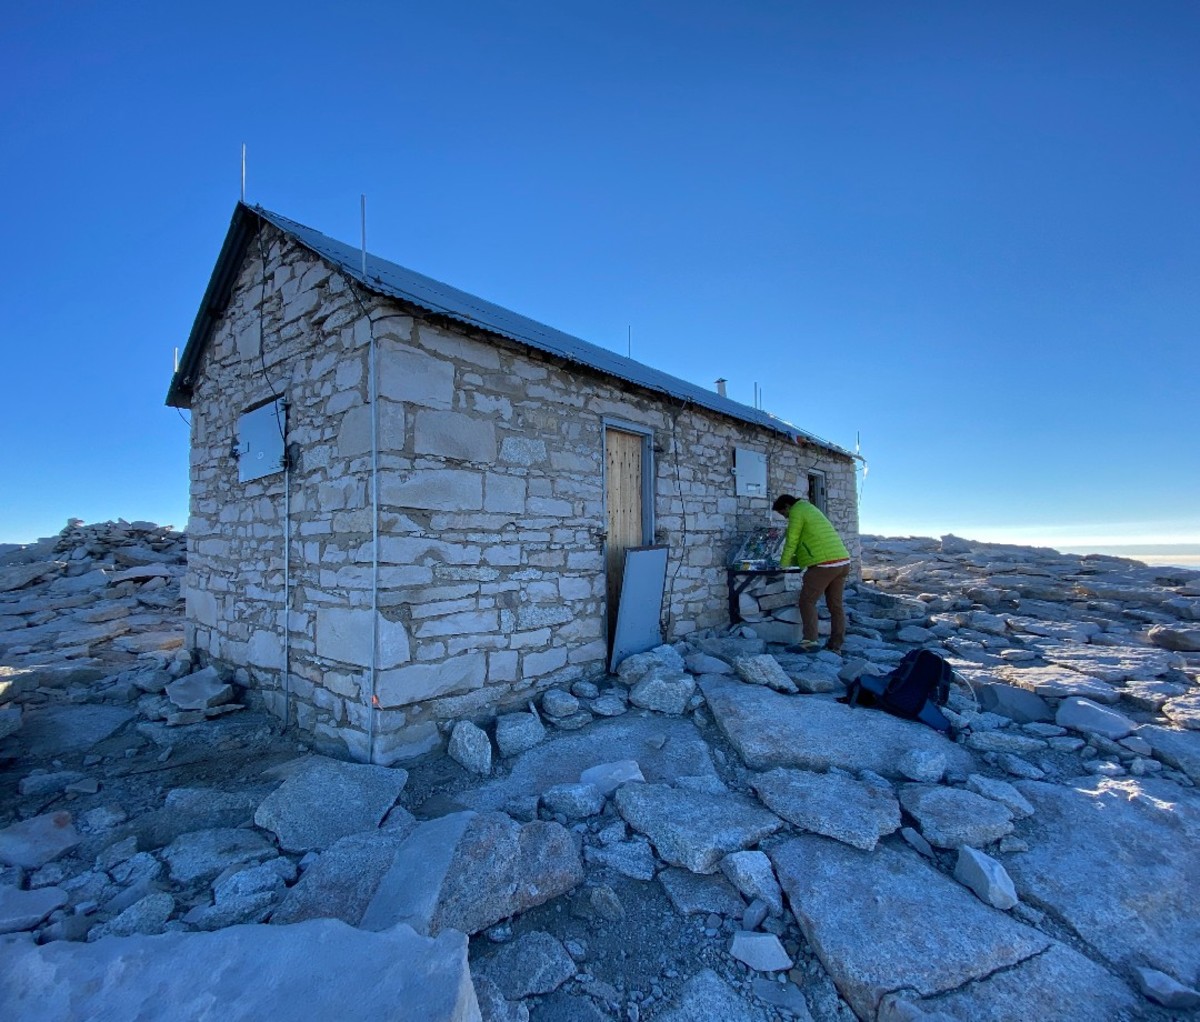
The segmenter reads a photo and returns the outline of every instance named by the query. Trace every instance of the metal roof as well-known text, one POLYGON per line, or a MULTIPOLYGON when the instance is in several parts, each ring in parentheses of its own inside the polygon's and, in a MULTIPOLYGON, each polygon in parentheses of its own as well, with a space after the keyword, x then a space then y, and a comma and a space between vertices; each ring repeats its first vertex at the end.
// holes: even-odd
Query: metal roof
POLYGON ((748 423, 852 457, 848 451, 765 412, 743 404, 533 320, 478 297, 368 253, 364 278, 362 251, 273 212, 239 203, 179 368, 172 382, 167 404, 188 405, 191 377, 213 326, 228 299, 243 251, 260 217, 293 238, 369 290, 558 357, 649 390, 748 423))

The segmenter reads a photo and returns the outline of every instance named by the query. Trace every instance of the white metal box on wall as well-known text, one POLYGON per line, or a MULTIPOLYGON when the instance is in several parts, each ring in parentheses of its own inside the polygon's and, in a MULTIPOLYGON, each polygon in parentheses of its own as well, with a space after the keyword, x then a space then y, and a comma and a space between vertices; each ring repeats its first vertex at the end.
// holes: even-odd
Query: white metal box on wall
POLYGON ((767 458, 765 454, 736 446, 734 453, 735 492, 737 496, 767 497, 767 458))

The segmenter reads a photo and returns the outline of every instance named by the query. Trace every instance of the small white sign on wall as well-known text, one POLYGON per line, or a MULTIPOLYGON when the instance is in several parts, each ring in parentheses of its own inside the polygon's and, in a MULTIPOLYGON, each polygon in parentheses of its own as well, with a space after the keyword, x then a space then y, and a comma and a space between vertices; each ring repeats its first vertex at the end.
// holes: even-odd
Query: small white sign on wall
POLYGON ((767 458, 765 454, 742 448, 735 448, 734 457, 735 491, 736 496, 767 497, 767 458))

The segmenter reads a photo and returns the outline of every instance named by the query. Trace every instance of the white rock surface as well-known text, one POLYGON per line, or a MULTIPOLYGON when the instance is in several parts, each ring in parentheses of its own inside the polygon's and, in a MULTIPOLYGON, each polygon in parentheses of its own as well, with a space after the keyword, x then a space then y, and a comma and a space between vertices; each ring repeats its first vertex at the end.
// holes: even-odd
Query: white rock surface
POLYGON ((1135 677, 1157 677, 1182 664, 1178 655, 1169 652, 1130 645, 1101 648, 1091 644, 1058 643, 1043 651, 1043 657, 1053 663, 1067 667, 1082 674, 1113 684, 1119 684, 1135 677))
POLYGON ((1132 733, 1137 728, 1137 724, 1124 715, 1096 704, 1087 699, 1076 697, 1072 697, 1063 700, 1058 709, 1055 720, 1058 725, 1080 732, 1098 734, 1111 740, 1121 739, 1132 733))
POLYGON ((498 750, 503 757, 512 757, 528 750, 539 744, 545 737, 546 732, 544 726, 534 713, 514 713, 499 716, 496 721, 495 737, 498 750))
POLYGON ((980 685, 977 693, 980 705, 990 713, 1001 714, 1019 723, 1026 723, 1032 721, 1048 721, 1054 717, 1054 710, 1050 710, 1050 704, 1037 694, 1015 686, 996 683, 985 685, 980 685))
POLYGON ((1088 676, 1064 666, 1052 665, 1050 666, 1002 667, 996 670, 996 675, 1013 686, 1027 690, 1047 699, 1074 696, 1086 697, 1094 701, 1111 704, 1119 700, 1119 692, 1113 685, 1099 678, 1088 676))
POLYGON ((1171 628, 1159 625, 1151 628, 1148 633, 1148 639, 1154 645, 1163 649, 1178 652, 1193 652, 1200 651, 1200 628, 1171 628))
POLYGON ((824 835, 868 851, 874 848, 880 838, 899 829, 901 822, 900 807, 891 789, 866 784, 839 773, 818 773, 780 768, 754 778, 750 783, 763 803, 786 820, 805 830, 824 835))
POLYGON ((492 749, 491 742, 485 731, 469 721, 459 721, 453 729, 447 750, 450 757, 471 772, 485 777, 490 775, 492 766, 492 749))
POLYGON ((482 1022, 467 966, 467 943, 462 933, 446 932, 436 939, 421 937, 403 925, 382 933, 363 932, 336 920, 314 920, 288 927, 238 926, 211 933, 169 933, 158 936, 108 937, 89 944, 59 941, 37 947, 30 941, 3 945, 4 968, 0 970, 0 1002, 21 1022, 59 1022, 87 1018, 144 1018, 148 997, 175 1018, 219 1018, 225 1022, 257 1022, 269 1018, 314 1022, 337 1018, 349 1022, 374 1022, 393 1015, 398 1005, 421 1022, 482 1022))
POLYGON ((671 672, 680 672, 685 670, 685 663, 682 657, 672 646, 664 644, 645 652, 627 657, 617 666, 617 674, 624 685, 632 686, 650 671, 662 669, 671 672))
POLYGON ((1019 900, 1012 881, 1002 864, 995 859, 969 846, 960 846, 954 873, 955 878, 975 892, 983 902, 1002 910, 1008 910, 1016 906, 1019 900))
POLYGON ((905 777, 911 780, 924 783, 938 783, 943 777, 948 766, 946 754, 940 750, 914 749, 904 753, 897 762, 897 769, 905 777))
POLYGON ((658 878, 676 911, 682 915, 715 914, 730 919, 740 919, 747 906, 732 885, 719 875, 696 874, 684 868, 670 867, 658 874, 658 878))
POLYGON ((1088 778, 1061 784, 1019 782, 1019 789, 1035 807, 1035 814, 1021 825, 1030 850, 1006 857, 1005 864, 1023 901, 1050 905, 1067 924, 1112 963, 1133 966, 1152 960, 1159 969, 1187 978, 1200 972, 1200 917, 1194 907, 1195 878, 1200 876, 1200 799, 1195 792, 1161 780, 1088 778))
POLYGON ((647 881, 654 879, 661 866, 647 840, 639 836, 632 840, 616 842, 598 847, 584 846, 584 861, 590 865, 598 865, 630 878, 647 881))
POLYGON ((780 766, 822 771, 834 766, 855 773, 868 769, 885 776, 897 777, 896 763, 905 752, 915 748, 944 752, 950 773, 965 776, 974 769, 975 759, 969 752, 928 727, 865 708, 854 708, 825 699, 795 698, 760 687, 709 676, 701 685, 714 719, 749 768, 762 770, 780 766))
POLYGON ((558 689, 549 689, 543 694, 541 703, 543 711, 552 719, 569 717, 576 713, 580 710, 580 704, 578 699, 568 692, 558 689))
POLYGON ((602 796, 606 796, 624 783, 641 782, 645 780, 637 760, 622 760, 610 763, 599 764, 582 771, 580 775, 580 782, 594 787, 602 796))
POLYGON ((1182 984, 1167 974, 1151 968, 1139 967, 1133 971, 1139 988, 1148 998, 1170 1009, 1188 1010, 1200 1006, 1200 991, 1182 984))
POLYGON ((750 847, 782 826, 782 820, 749 801, 733 795, 714 795, 656 784, 630 784, 617 789, 614 798, 621 816, 634 828, 649 838, 660 858, 698 873, 711 873, 725 854, 750 847))
POLYGON ((749 900, 760 899, 767 904, 772 914, 779 915, 783 911, 782 894, 769 858, 764 852, 755 850, 734 852, 722 858, 719 865, 722 872, 731 883, 749 900))
POLYGON ((166 690, 167 697, 181 710, 201 710, 231 702, 234 694, 232 686, 223 681, 218 670, 212 665, 199 671, 183 677, 167 685, 166 690))
POLYGON ((977 774, 971 774, 966 781, 968 790, 1005 806, 1017 820, 1033 815, 1034 807, 1014 785, 1006 781, 977 774))
POLYGON ((0 863, 28 868, 38 868, 59 858, 79 843, 81 838, 73 824, 70 812, 60 811, 46 814, 12 824, 0 831, 0 863))
POLYGON ((924 863, 917 855, 884 847, 869 853, 818 836, 802 835, 769 852, 805 936, 828 967, 833 979, 859 1017, 871 1018, 883 995, 899 988, 918 992, 922 1010, 944 1010, 951 1018, 999 1022, 1003 1019, 1078 1020, 1080 1003, 1086 1004, 1088 1020, 1119 1022, 1133 1008, 1133 999, 1122 983, 1085 957, 980 902, 970 892, 924 863))
POLYGON ((749 1003, 726 984, 711 969, 705 969, 689 979, 684 985, 677 1005, 660 1015, 660 1022, 750 1022, 761 1022, 761 1009, 749 1003))
POLYGON ((725 660, 703 653, 695 653, 685 658, 685 665, 688 671, 696 675, 711 674, 734 674, 734 668, 725 660))
POLYGON ((111 936, 126 937, 136 935, 151 935, 163 933, 176 908, 176 901, 169 893, 156 891, 145 895, 123 910, 113 919, 89 932, 88 937, 89 941, 111 936))
POLYGON ((584 877, 579 853, 570 832, 556 823, 537 821, 522 826, 501 813, 452 813, 417 825, 403 842, 380 881, 361 920, 363 929, 382 930, 403 922, 421 933, 438 934, 449 928, 472 934, 574 889, 584 877))
POLYGON ((512 1001, 553 992, 576 973, 575 963, 561 942, 549 933, 542 931, 536 931, 522 935, 511 943, 503 946, 476 965, 478 972, 495 983, 505 998, 512 1001))
POLYGON ((695 678, 685 671, 671 667, 659 666, 647 671, 631 686, 629 699, 632 704, 641 708, 667 714, 679 714, 684 711, 695 689, 695 678))
POLYGON ((66 903, 68 899, 67 892, 57 887, 44 887, 33 890, 22 890, 10 884, 2 884, 0 888, 0 934, 29 930, 35 928, 52 912, 66 903))
POLYGON ((398 850, 407 835, 404 831, 369 831, 341 838, 322 852, 304 871, 299 881, 290 887, 271 916, 272 924, 287 924, 318 918, 336 918, 355 926, 359 924, 384 875, 389 871, 398 850))
POLYGON ((1157 759, 1181 771, 1195 783, 1200 785, 1200 733, 1183 729, 1148 725, 1139 728, 1138 735, 1150 743, 1157 759))
POLYGON ((212 880, 230 867, 259 862, 277 855, 276 847, 257 831, 240 828, 215 828, 182 834, 162 851, 162 857, 168 865, 172 879, 183 885, 212 880))
MULTIPOLYGON (((622 679, 572 675, 549 700, 562 710, 549 737, 535 713, 517 714, 501 777, 473 781, 438 757, 421 762, 410 802, 425 824, 400 807, 296 864, 269 839, 254 848, 199 846, 223 828, 251 836, 253 812, 294 769, 299 734, 280 735, 254 708, 178 710, 161 692, 199 667, 182 643, 183 538, 149 526, 112 523, 103 528, 73 526, 37 549, 0 550, 0 567, 41 561, 20 588, 0 593, 0 718, 23 724, 3 740, 15 806, 3 824, 46 813, 45 800, 65 792, 85 844, 38 867, 0 867, 1 880, 35 898, 57 886, 71 900, 32 924, 43 946, 153 929, 227 929, 243 920, 339 917, 357 926, 376 898, 394 914, 404 903, 428 927, 485 925, 481 954, 528 930, 514 919, 550 892, 537 924, 566 944, 579 978, 533 1000, 509 1001, 485 979, 488 1022, 597 1022, 604 1018, 760 1020, 771 1013, 844 1021, 861 989, 892 990, 874 1008, 877 1022, 922 1018, 1056 1022, 1129 1017, 1154 1010, 1094 962, 1107 962, 1131 983, 1143 967, 1163 974, 1142 986, 1163 993, 1200 975, 1191 898, 1200 758, 1200 658, 1153 646, 1148 626, 1170 643, 1200 622, 1200 574, 959 540, 863 540, 863 571, 878 583, 848 588, 850 657, 774 655, 800 693, 783 695, 731 678, 729 661, 778 651, 779 622, 732 636, 702 632, 633 660, 622 679), (614 812, 566 828, 534 819, 550 810, 572 816, 583 808, 581 774, 627 760, 605 784, 637 777, 722 804, 746 789, 754 771, 779 767, 842 776, 890 798, 896 780, 934 779, 907 750, 946 756, 945 789, 1000 803, 1019 823, 989 850, 1026 898, 1004 915, 945 877, 890 838, 868 853, 817 837, 797 864, 813 891, 788 896, 817 955, 804 960, 802 988, 752 973, 734 991, 700 968, 727 952, 731 927, 783 936, 791 913, 755 843, 716 857, 723 876, 668 864, 614 812), (959 745, 923 727, 806 693, 836 693, 857 673, 885 673, 904 654, 900 638, 917 638, 948 656, 958 676, 949 706, 959 745), (629 704, 629 685, 682 670, 683 657, 710 705, 692 691, 681 717, 629 704), (1141 726, 1123 739, 1047 725, 1070 697, 1084 698, 1141 726), (1028 932, 1051 942, 1042 951, 996 966, 996 947, 1023 943, 1028 932), (905 965, 914 933, 926 941, 926 972, 905 965), (450 834, 460 804, 506 811, 475 817, 450 834), (1029 926, 993 935, 976 912, 1013 924, 1013 915, 1029 926), (996 780, 999 773, 1045 779, 1042 787, 996 780), (1052 941, 1061 926, 1088 958, 1052 941), (710 745, 713 723, 731 739, 710 745)), ((681 802, 640 806, 660 842, 698 854, 713 850, 712 834, 672 832, 678 814, 718 823, 681 802)), ((794 614, 795 587, 772 583, 753 601, 765 615, 794 614)), ((446 718, 483 721, 477 692, 445 700, 446 718)), ((302 815, 323 826, 336 799, 318 799, 302 815)), ((265 633, 251 643, 251 657, 278 653, 265 633)), ((980 822, 942 806, 950 830, 980 822)), ((903 838, 935 859, 947 859, 911 830, 903 838)), ((513 971, 517 984, 539 970, 523 964, 513 971)), ((758 838, 773 855, 791 842, 758 838)), ((144 1010, 165 1012, 151 993, 144 1010)))
POLYGON ((672 781, 684 776, 717 776, 709 748, 692 721, 680 718, 631 715, 605 720, 603 726, 565 734, 556 732, 542 744, 530 750, 514 761, 507 777, 490 781, 460 795, 459 799, 471 808, 481 810, 502 809, 516 800, 538 796, 551 785, 581 781, 595 784, 603 791, 606 786, 598 776, 586 772, 609 764, 631 761, 647 781, 672 781))
POLYGON ((314 756, 261 803, 253 816, 256 825, 275 834, 284 850, 296 852, 325 848, 341 837, 378 827, 406 784, 408 776, 406 770, 365 764, 348 763, 314 756))
POLYGON ((595 785, 588 783, 557 785, 547 789, 542 795, 542 803, 549 812, 562 815, 571 820, 578 820, 593 816, 600 812, 604 803, 604 796, 595 785))
POLYGON ((735 660, 733 666, 739 677, 748 684, 765 686, 779 692, 792 693, 796 692, 796 686, 788 676, 773 655, 762 654, 751 657, 740 657, 735 660))
POLYGON ((774 934, 745 931, 741 930, 734 933, 730 947, 730 955, 755 970, 762 972, 777 972, 791 968, 793 963, 780 941, 774 934))
POLYGON ((982 846, 998 840, 1013 830, 1012 813, 1006 806, 967 790, 913 784, 902 787, 900 791, 900 803, 919 823, 922 836, 933 845, 940 848, 956 848, 962 845, 982 846))

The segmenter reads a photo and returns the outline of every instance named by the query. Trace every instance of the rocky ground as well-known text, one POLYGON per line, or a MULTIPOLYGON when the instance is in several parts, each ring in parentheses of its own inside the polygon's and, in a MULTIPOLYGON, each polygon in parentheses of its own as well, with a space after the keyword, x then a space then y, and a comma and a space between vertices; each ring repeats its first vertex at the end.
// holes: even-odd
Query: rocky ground
POLYGON ((197 668, 181 645, 182 537, 147 523, 70 524, 60 537, 0 555, 0 933, 0 1000, 10 1018, 164 1017, 485 1019, 541 1022, 850 1019, 1185 1019, 1200 1001, 1200 915, 1194 904, 1200 861, 1200 573, 960 540, 867 539, 845 655, 784 652, 789 585, 741 601, 747 624, 630 658, 618 673, 545 694, 537 707, 453 727, 447 754, 397 770, 316 756, 302 737, 241 703, 238 680, 197 668), (955 737, 837 700, 850 679, 887 672, 911 648, 938 649, 957 670, 949 708, 955 737))

